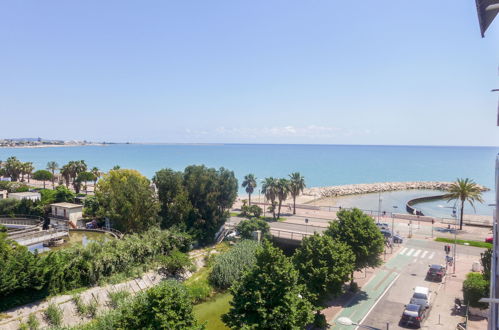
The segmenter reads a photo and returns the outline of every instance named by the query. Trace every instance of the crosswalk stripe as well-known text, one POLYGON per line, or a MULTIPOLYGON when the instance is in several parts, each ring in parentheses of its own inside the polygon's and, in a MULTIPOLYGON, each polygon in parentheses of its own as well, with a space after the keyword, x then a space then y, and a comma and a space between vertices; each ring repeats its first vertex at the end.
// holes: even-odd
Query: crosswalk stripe
POLYGON ((435 252, 432 252, 430 256, 429 255, 428 259, 432 259, 434 256, 435 252))
POLYGON ((425 258, 425 257, 428 252, 429 251, 424 251, 421 256, 421 258, 425 258))
POLYGON ((408 249, 409 248, 405 248, 398 254, 402 255, 406 254, 405 253, 408 249))
POLYGON ((407 252, 407 256, 411 256, 415 249, 410 249, 408 253, 407 252))
POLYGON ((418 257, 418 256, 421 252, 421 250, 417 250, 414 254, 413 257, 418 257))

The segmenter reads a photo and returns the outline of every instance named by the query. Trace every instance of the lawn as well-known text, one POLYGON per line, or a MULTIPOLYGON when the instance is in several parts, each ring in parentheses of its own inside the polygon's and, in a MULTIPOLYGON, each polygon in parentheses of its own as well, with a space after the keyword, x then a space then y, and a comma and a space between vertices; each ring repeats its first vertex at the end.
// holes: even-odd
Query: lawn
MULTIPOLYGON (((465 240, 458 240, 460 239, 456 240, 456 243, 460 245, 466 245, 483 248, 492 248, 492 244, 490 243, 485 242, 481 241, 465 240)), ((454 239, 448 238, 437 237, 434 241, 453 244, 454 243, 454 239)))
POLYGON ((194 306, 193 310, 195 316, 199 323, 206 323, 206 330, 210 330, 229 329, 221 320, 221 316, 229 311, 230 306, 229 303, 232 298, 231 294, 227 292, 228 293, 220 293, 215 295, 214 297, 207 301, 194 306))

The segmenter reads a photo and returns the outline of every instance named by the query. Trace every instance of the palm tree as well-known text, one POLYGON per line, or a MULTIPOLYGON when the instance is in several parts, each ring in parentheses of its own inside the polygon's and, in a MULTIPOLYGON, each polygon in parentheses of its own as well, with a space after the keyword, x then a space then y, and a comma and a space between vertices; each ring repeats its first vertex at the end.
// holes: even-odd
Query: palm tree
POLYGON ((461 201, 460 218, 460 230, 462 230, 463 223, 464 203, 467 201, 475 210, 474 202, 477 201, 481 203, 483 202, 481 189, 474 181, 468 178, 464 179, 457 178, 456 182, 452 183, 448 189, 448 193, 446 197, 449 201, 453 200, 457 200, 461 201))
POLYGON ((251 195, 254 191, 255 187, 256 189, 257 184, 255 176, 253 174, 249 174, 244 177, 244 181, 242 183, 242 187, 243 187, 247 188, 244 190, 248 193, 249 197, 248 202, 249 200, 249 207, 251 204, 251 195))
POLYGON ((58 163, 54 161, 51 161, 47 163, 47 170, 51 171, 52 175, 52 189, 56 188, 55 187, 55 171, 59 169, 59 167, 58 163))
POLYGON ((30 183, 30 179, 32 174, 34 170, 34 167, 32 162, 25 162, 24 165, 24 169, 27 176, 28 182, 29 183, 30 183))
POLYGON ((94 175, 94 181, 93 179, 94 183, 94 191, 95 193, 96 183, 99 178, 100 178, 101 174, 100 170, 96 167, 93 167, 90 172, 94 175))
POLYGON ((71 170, 69 164, 65 164, 67 165, 63 165, 60 170, 60 174, 61 174, 66 184, 66 187, 70 188, 69 187, 70 180, 71 174, 71 170))
POLYGON ((286 200, 288 196, 289 190, 289 181, 286 179, 282 178, 278 180, 277 185, 277 197, 279 201, 278 204, 278 212, 277 217, 279 220, 281 210, 282 202, 286 200))
POLYGON ((272 177, 268 177, 270 178, 265 178, 263 183, 262 186, 262 193, 265 195, 266 199, 271 201, 273 216, 274 220, 275 218, 275 200, 277 197, 277 184, 278 180, 272 177))
POLYGON ((293 214, 296 214, 296 197, 302 193, 305 187, 306 187, 304 177, 299 174, 301 173, 297 172, 293 173, 289 175, 290 178, 289 191, 293 198, 293 214))

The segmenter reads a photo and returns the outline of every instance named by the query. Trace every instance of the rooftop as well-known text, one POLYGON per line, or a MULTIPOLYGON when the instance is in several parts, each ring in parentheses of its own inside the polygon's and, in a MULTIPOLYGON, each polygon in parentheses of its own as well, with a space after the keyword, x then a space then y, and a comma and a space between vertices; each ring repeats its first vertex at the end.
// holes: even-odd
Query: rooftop
POLYGON ((49 205, 63 208, 82 208, 83 206, 84 205, 71 203, 65 202, 60 202, 62 203, 57 203, 51 204, 49 205))
POLYGON ((10 196, 14 195, 15 196, 36 196, 34 195, 38 196, 41 195, 37 192, 17 192, 13 193, 9 193, 10 196))

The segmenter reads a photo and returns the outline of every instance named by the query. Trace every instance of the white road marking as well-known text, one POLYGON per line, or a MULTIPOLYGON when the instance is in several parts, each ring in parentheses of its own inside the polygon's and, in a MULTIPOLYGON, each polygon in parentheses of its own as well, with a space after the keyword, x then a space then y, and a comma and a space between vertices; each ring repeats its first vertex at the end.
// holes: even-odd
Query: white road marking
POLYGON ((398 254, 402 255, 406 254, 405 253, 408 249, 409 248, 405 248, 398 254))
POLYGON ((428 252, 429 251, 424 251, 421 256, 421 258, 425 258, 425 257, 428 252))
POLYGON ((434 257, 435 253, 436 252, 433 252, 429 255, 428 259, 432 259, 434 257))
POLYGON ((408 253, 407 252, 407 256, 411 256, 415 249, 410 249, 408 253))
POLYGON ((421 252, 421 250, 417 250, 414 254, 413 257, 418 257, 418 256, 421 252))

